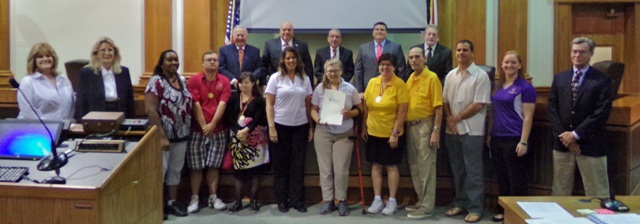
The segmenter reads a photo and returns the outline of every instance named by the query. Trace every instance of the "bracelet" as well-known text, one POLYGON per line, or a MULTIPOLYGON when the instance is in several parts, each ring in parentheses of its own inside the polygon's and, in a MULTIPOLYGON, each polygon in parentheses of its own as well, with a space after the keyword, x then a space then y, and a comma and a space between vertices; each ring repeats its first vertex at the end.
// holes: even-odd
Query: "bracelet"
POLYGON ((521 144, 525 146, 527 146, 527 142, 519 142, 519 144, 521 144))
POLYGON ((396 129, 395 128, 392 132, 392 135, 396 137, 398 137, 400 133, 400 131, 396 129))
POLYGON ((433 129, 434 130, 438 130, 441 129, 437 126, 434 126, 433 129))

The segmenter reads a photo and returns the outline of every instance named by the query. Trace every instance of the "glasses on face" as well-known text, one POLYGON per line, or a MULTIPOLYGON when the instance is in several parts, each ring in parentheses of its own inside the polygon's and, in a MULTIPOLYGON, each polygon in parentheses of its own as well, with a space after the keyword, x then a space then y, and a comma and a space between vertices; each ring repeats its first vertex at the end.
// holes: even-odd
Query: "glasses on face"
POLYGON ((218 59, 213 58, 209 58, 204 60, 207 62, 212 63, 218 62, 218 59))
POLYGON ((326 73, 329 74, 339 74, 340 72, 340 70, 336 70, 338 69, 334 70, 326 70, 326 73))

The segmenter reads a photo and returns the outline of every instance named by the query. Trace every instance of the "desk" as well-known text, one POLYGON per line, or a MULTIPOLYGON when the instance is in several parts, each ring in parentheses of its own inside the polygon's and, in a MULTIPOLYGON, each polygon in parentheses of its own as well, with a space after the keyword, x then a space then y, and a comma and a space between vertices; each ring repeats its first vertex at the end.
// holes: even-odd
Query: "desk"
MULTIPOLYGON (((499 199, 499 203, 504 209, 504 223, 515 224, 526 224, 524 220, 531 218, 521 208, 517 203, 518 201, 533 202, 556 202, 575 217, 583 217, 585 216, 580 214, 575 210, 580 209, 595 209, 600 208, 600 201, 596 199, 591 202, 585 203, 578 201, 580 199, 591 198, 586 196, 569 196, 563 197, 541 196, 517 197, 501 197, 499 199)), ((640 196, 616 196, 616 199, 621 201, 629 207, 631 212, 636 213, 640 212, 640 196)))
MULTIPOLYGON (((67 185, 36 184, 24 180, 18 183, 0 183, 0 222, 5 223, 125 223, 162 223, 162 167, 159 138, 157 128, 153 126, 137 143, 129 142, 126 148, 127 153, 79 153, 70 159, 68 164, 61 169, 61 176, 67 177, 67 185), (106 172, 92 165, 109 168, 106 172)), ((29 166, 29 178, 38 180, 55 175, 53 171, 47 172, 42 172, 35 169, 38 161, 0 160, 1 165, 16 166, 29 166)))

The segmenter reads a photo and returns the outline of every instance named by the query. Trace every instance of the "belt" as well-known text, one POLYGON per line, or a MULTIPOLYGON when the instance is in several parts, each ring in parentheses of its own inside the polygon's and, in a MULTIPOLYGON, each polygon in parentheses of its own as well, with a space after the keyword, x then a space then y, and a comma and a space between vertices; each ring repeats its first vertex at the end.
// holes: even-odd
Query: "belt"
POLYGON ((432 118, 432 116, 430 116, 428 117, 416 120, 408 121, 405 122, 406 125, 410 126, 414 126, 422 123, 427 121, 427 120, 432 118))

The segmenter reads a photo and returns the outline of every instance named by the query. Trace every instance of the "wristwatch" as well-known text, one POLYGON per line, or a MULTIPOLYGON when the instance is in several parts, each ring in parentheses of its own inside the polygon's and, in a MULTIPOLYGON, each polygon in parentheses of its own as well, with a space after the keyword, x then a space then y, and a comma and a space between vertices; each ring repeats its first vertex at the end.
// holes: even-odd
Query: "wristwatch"
POLYGON ((400 133, 400 131, 396 129, 395 128, 392 132, 392 135, 396 137, 398 137, 400 133))

